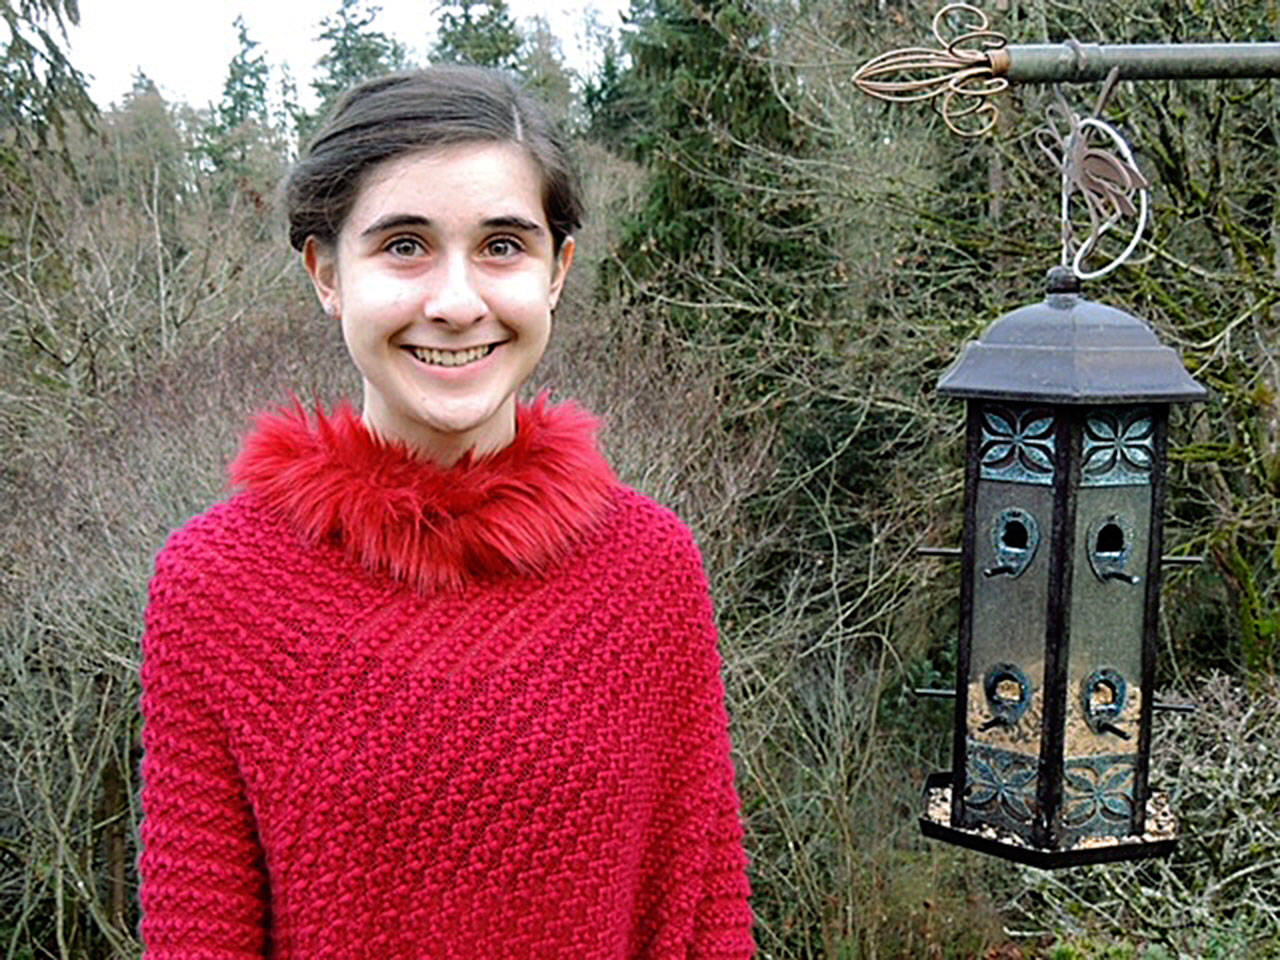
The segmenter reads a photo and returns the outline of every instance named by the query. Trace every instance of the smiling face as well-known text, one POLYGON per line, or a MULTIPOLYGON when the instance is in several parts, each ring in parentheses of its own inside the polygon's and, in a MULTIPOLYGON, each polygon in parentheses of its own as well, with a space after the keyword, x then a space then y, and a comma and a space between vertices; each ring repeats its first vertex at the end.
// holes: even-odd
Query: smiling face
POLYGON ((449 465, 469 450, 478 455, 502 449, 515 437, 515 396, 542 356, 549 338, 551 315, 573 256, 573 238, 565 238, 557 257, 543 206, 541 173, 526 151, 514 143, 481 141, 397 156, 371 169, 333 245, 324 245, 311 236, 304 246, 304 261, 325 311, 340 316, 346 345, 364 381, 364 423, 384 439, 401 442, 428 458, 449 465))

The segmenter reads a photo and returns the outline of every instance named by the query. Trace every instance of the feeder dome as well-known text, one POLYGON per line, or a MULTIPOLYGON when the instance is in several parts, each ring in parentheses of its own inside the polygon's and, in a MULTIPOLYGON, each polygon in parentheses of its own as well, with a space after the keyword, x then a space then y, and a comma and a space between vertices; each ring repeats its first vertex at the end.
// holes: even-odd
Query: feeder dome
POLYGON ((938 392, 945 396, 997 398, 1065 404, 1111 402, 1184 402, 1204 399, 1207 391, 1190 377, 1175 350, 1160 343, 1146 322, 1124 311, 1086 299, 1079 294, 1079 281, 1064 267, 1054 267, 1049 273, 1048 295, 1042 302, 1018 308, 1001 316, 975 341, 970 342, 938 382, 938 392))

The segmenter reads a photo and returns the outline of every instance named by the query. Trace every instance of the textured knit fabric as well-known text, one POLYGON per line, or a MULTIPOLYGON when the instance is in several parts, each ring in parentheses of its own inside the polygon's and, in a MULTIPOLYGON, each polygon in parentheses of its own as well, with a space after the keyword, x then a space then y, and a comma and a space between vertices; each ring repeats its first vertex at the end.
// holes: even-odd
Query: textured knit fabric
POLYGON ((143 645, 144 778, 141 873, 142 931, 148 958, 596 958, 747 957, 753 953, 745 864, 710 603, 698 553, 687 530, 667 511, 615 482, 593 446, 591 421, 573 408, 540 405, 521 411, 516 443, 491 457, 440 469, 373 439, 350 410, 310 417, 297 410, 262 419, 232 470, 243 491, 175 532, 157 560, 143 645))

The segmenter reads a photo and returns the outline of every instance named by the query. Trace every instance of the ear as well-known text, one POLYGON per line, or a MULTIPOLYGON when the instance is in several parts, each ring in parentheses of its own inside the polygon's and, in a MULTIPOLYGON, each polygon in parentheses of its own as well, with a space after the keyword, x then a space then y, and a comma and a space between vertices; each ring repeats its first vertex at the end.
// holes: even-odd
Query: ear
POLYGON ((553 310, 558 302, 567 275, 572 264, 576 245, 573 236, 566 236, 562 242, 560 250, 553 268, 553 273, 549 293, 550 306, 553 310))
POLYGON ((340 313, 341 300, 335 251, 332 245, 318 240, 314 235, 309 235, 304 243, 302 254, 303 262, 321 305, 327 315, 337 317, 340 313))

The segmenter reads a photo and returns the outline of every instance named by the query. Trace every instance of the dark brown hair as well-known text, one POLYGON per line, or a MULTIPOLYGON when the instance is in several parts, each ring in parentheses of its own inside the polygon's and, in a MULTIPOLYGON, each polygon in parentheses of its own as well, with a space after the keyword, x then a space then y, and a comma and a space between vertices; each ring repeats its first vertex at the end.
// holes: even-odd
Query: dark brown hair
POLYGON ((580 226, 583 208, 579 185, 563 138, 540 103, 503 71, 469 66, 437 66, 418 71, 389 75, 360 84, 341 97, 287 177, 283 191, 291 246, 300 251, 309 235, 326 244, 333 244, 357 197, 367 171, 379 163, 410 152, 471 142, 512 142, 524 147, 541 172, 543 206, 557 254, 565 238, 580 226))

